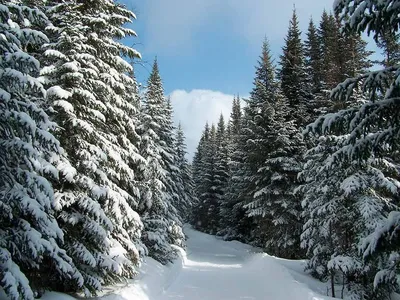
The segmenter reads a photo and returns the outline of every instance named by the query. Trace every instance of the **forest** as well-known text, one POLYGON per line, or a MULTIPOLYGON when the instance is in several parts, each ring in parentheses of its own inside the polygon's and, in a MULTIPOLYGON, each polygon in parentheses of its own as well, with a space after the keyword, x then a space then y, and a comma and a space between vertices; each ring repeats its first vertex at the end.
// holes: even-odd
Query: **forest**
POLYGON ((51 290, 81 297, 94 297, 106 287, 137 278, 142 261, 149 257, 164 265, 174 262, 188 241, 183 228, 187 222, 195 229, 228 241, 235 240, 260 248, 270 255, 291 260, 306 259, 306 271, 319 280, 328 284, 330 297, 350 299, 391 299, 393 293, 399 293, 400 243, 400 162, 399 158, 400 126, 400 8, 396 0, 335 0, 332 12, 326 11, 317 19, 311 19, 303 40, 295 7, 279 60, 274 62, 268 38, 263 41, 249 98, 234 97, 229 121, 222 115, 217 123, 206 123, 192 162, 187 159, 185 134, 180 124, 175 124, 173 104, 164 90, 157 59, 153 63, 147 82, 139 84, 135 76, 135 67, 142 54, 122 41, 128 37, 135 37, 137 33, 128 26, 137 18, 125 5, 113 0, 0 0, 0 291, 9 299, 36 299, 51 290), (372 60, 365 39, 365 33, 371 36, 382 55, 380 60, 372 60), (335 285, 343 288, 338 295, 335 285))

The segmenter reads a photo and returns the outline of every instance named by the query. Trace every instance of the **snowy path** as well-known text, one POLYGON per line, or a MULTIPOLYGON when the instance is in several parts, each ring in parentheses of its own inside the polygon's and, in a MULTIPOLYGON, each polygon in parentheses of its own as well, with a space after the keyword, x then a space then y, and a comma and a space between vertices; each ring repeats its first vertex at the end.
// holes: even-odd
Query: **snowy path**
POLYGON ((185 230, 189 237, 187 255, 182 270, 169 287, 165 287, 163 293, 153 300, 187 299, 194 300, 219 300, 248 299, 271 300, 314 300, 331 299, 328 297, 319 295, 314 292, 316 286, 312 286, 314 281, 301 274, 303 270, 299 270, 299 263, 277 259, 264 254, 254 252, 254 248, 237 242, 225 242, 214 237, 197 232, 191 229, 185 230), (298 278, 311 282, 312 291, 305 283, 294 280, 296 273, 298 278))
MULTIPOLYGON (((253 300, 330 300, 335 298, 326 297, 326 283, 319 282, 303 272, 305 262, 280 259, 259 252, 254 248, 236 241, 229 242, 223 241, 215 237, 195 231, 187 226, 185 230, 189 238, 188 243, 187 254, 181 249, 181 256, 172 264, 165 266, 148 257, 140 269, 139 275, 133 280, 126 283, 105 288, 103 295, 94 299, 109 300, 236 300, 242 299, 253 300)), ((75 300, 72 297, 58 293, 49 292, 40 300, 75 300)))

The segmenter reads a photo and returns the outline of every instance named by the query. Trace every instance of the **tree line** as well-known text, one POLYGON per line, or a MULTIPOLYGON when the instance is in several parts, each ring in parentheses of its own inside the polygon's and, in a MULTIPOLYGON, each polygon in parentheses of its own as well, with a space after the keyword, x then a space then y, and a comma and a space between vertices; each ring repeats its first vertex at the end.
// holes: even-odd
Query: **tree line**
POLYGON ((0 287, 9 299, 33 299, 46 289, 92 296, 104 286, 135 277, 139 263, 146 256, 152 257, 164 264, 175 259, 177 251, 174 245, 184 247, 186 238, 181 228, 193 200, 191 172, 186 155, 185 139, 182 127, 175 128, 171 103, 165 96, 156 60, 145 89, 140 91, 134 75, 133 62, 141 57, 136 50, 121 43, 123 39, 137 34, 126 26, 135 19, 135 14, 114 0, 70 0, 66 1, 16 0, 1 0, 0 5, 0 275, 0 287))
POLYGON ((261 54, 256 69, 252 90, 242 109, 239 96, 234 97, 230 118, 226 125, 222 114, 217 125, 206 124, 193 160, 193 176, 197 201, 189 220, 197 230, 222 236, 227 240, 235 239, 261 247, 269 254, 290 259, 308 258, 306 268, 313 276, 329 283, 329 295, 349 299, 389 299, 392 291, 399 291, 397 280, 399 272, 399 246, 398 242, 400 170, 398 155, 400 120, 398 99, 400 50, 397 15, 400 9, 391 1, 362 0, 358 1, 343 0, 334 2, 334 15, 324 11, 317 26, 311 18, 304 42, 302 41, 297 16, 294 9, 277 68, 274 64, 267 39, 263 42, 261 54), (361 34, 365 30, 372 34, 382 53, 382 61, 372 61, 361 34), (372 66, 378 64, 378 71, 371 71, 372 66))

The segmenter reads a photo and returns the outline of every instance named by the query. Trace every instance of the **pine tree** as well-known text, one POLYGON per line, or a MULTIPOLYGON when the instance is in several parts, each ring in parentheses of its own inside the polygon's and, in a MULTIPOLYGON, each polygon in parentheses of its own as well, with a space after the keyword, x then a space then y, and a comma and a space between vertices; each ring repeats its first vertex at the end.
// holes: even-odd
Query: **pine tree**
POLYGON ((64 234, 53 215, 59 206, 55 198, 53 189, 48 180, 57 178, 59 174, 52 164, 61 160, 59 156, 62 152, 59 142, 51 133, 56 129, 56 124, 50 121, 42 106, 45 99, 45 90, 38 79, 40 67, 39 61, 32 56, 28 49, 38 48, 49 40, 42 30, 49 24, 45 15, 38 9, 25 6, 18 1, 10 2, 1 1, 0 6, 0 33, 2 37, 0 43, 1 52, 0 57, 0 221, 0 286, 5 292, 8 299, 33 299, 38 289, 49 288, 53 282, 71 281, 76 289, 82 286, 83 279, 72 260, 62 248, 64 234))
POLYGON ((164 104, 164 108, 165 124, 160 127, 161 131, 160 135, 163 149, 162 156, 168 175, 166 185, 166 190, 169 195, 170 200, 166 200, 171 203, 169 231, 170 243, 181 247, 185 247, 185 237, 183 231, 183 216, 186 214, 188 205, 187 200, 183 192, 183 186, 184 184, 181 172, 177 165, 177 158, 175 134, 175 129, 172 118, 173 112, 172 104, 170 98, 167 98, 164 104))
MULTIPOLYGON (((140 253, 142 249, 140 238, 142 224, 139 216, 135 210, 138 202, 138 188, 134 169, 144 162, 138 153, 138 136, 135 132, 135 116, 138 112, 133 93, 136 83, 128 74, 133 69, 120 55, 132 58, 141 57, 137 51, 118 42, 121 38, 136 35, 133 31, 122 26, 136 17, 132 12, 110 0, 87 1, 49 2, 47 13, 54 25, 47 27, 51 41, 46 46, 42 59, 45 65, 41 71, 42 81, 47 89, 47 104, 54 120, 60 125, 57 135, 66 153, 64 158, 73 168, 74 175, 63 176, 54 184, 61 209, 57 217, 62 228, 66 233, 66 249, 85 278, 85 294, 94 293, 105 283, 113 283, 135 275, 140 253), (113 247, 123 247, 125 254, 117 258, 111 251, 113 247)), ((71 291, 69 284, 64 283, 65 291, 71 291)))
POLYGON ((200 139, 198 150, 202 151, 200 162, 193 161, 198 169, 197 175, 200 176, 197 180, 197 195, 199 202, 194 209, 194 214, 192 222, 197 229, 214 234, 219 233, 222 226, 220 210, 224 200, 224 196, 226 191, 229 174, 229 169, 228 165, 229 155, 228 143, 225 122, 222 113, 216 129, 213 124, 209 132, 208 125, 206 125, 205 131, 201 140, 200 139))
POLYGON ((229 124, 230 128, 230 133, 231 139, 239 135, 241 127, 242 112, 241 107, 239 94, 238 96, 234 98, 233 102, 232 109, 230 116, 229 124))
POLYGON ((285 45, 283 48, 283 53, 281 56, 279 76, 281 85, 281 89, 283 93, 289 101, 289 107, 291 111, 290 117, 296 120, 297 125, 300 126, 305 125, 307 119, 306 115, 306 105, 309 98, 309 89, 307 86, 306 79, 307 75, 305 67, 304 51, 301 39, 301 34, 297 17, 296 10, 294 9, 291 21, 289 26, 288 33, 285 39, 285 45))
POLYGON ((203 158, 205 155, 205 147, 210 135, 210 129, 208 124, 207 122, 203 131, 193 159, 192 167, 193 173, 193 180, 195 185, 195 189, 197 197, 202 193, 201 185, 203 177, 202 176, 202 162, 203 158))

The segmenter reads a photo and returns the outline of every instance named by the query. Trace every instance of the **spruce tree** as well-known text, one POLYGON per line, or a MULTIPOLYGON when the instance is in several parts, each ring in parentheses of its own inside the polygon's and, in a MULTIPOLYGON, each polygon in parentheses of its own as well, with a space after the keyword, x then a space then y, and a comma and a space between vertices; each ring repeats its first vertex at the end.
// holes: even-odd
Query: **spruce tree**
POLYGON ((304 151, 304 144, 300 134, 295 126, 293 121, 286 121, 288 111, 286 101, 282 96, 277 95, 275 102, 267 105, 264 110, 264 134, 263 138, 266 151, 264 161, 259 167, 257 171, 259 179, 255 184, 256 190, 253 196, 253 200, 248 203, 246 207, 250 216, 257 217, 260 227, 257 232, 262 238, 263 245, 268 253, 282 257, 292 258, 301 257, 300 244, 300 236, 302 224, 300 219, 301 209, 299 198, 294 193, 295 189, 298 184, 297 179, 297 174, 301 169, 301 156, 304 151))
POLYGON ((232 106, 232 110, 230 116, 229 125, 231 129, 230 130, 230 135, 232 141, 233 137, 238 136, 240 132, 241 126, 242 113, 239 94, 238 96, 234 98, 232 106))
POLYGON ((238 204, 242 196, 238 196, 241 191, 243 177, 241 176, 243 160, 244 156, 243 149, 240 145, 241 140, 240 137, 242 122, 242 111, 239 96, 233 98, 232 110, 230 115, 229 124, 228 155, 229 162, 228 165, 228 179, 222 203, 220 209, 220 215, 221 219, 220 224, 220 230, 218 234, 223 236, 226 240, 236 239, 243 240, 245 231, 244 221, 245 209, 238 204))
POLYGON ((339 77, 340 75, 340 64, 338 63, 338 59, 340 55, 339 47, 339 42, 338 38, 340 33, 339 30, 338 25, 334 16, 324 11, 322 15, 318 31, 321 47, 321 51, 322 57, 321 61, 322 71, 322 88, 326 96, 331 89, 337 85, 340 81, 339 77))
POLYGON ((188 200, 183 192, 184 188, 184 184, 181 171, 177 164, 176 134, 175 136, 176 129, 173 123, 173 111, 171 99, 167 98, 165 102, 165 125, 161 126, 162 131, 161 135, 163 143, 163 156, 162 154, 168 175, 168 180, 166 184, 167 190, 169 194, 171 205, 171 212, 173 212, 171 222, 169 226, 170 234, 170 242, 181 247, 185 247, 185 237, 183 233, 183 217, 186 213, 189 205, 188 200))
POLYGON ((40 68, 39 62, 29 51, 40 48, 48 39, 43 30, 49 24, 46 17, 39 9, 26 6, 18 1, 1 1, 0 6, 0 46, 2 50, 0 54, 0 221, 0 287, 5 293, 8 299, 33 299, 45 288, 51 288, 53 284, 67 280, 77 289, 83 285, 83 278, 71 259, 62 247, 65 236, 55 218, 55 211, 60 208, 49 180, 58 178, 60 172, 51 164, 59 162, 62 151, 59 141, 52 135, 57 126, 49 118, 42 106, 45 100, 45 90, 38 79, 40 68))
POLYGON ((201 184, 203 178, 202 175, 202 162, 203 158, 205 155, 205 148, 206 144, 209 139, 210 135, 210 129, 208 123, 206 123, 199 142, 195 153, 193 158, 192 169, 193 175, 193 179, 195 186, 196 195, 198 196, 202 193, 201 184))
POLYGON ((196 187, 198 198, 198 203, 195 207, 194 210, 192 223, 194 224, 195 228, 201 231, 212 234, 216 234, 218 227, 220 194, 216 187, 216 165, 217 135, 215 126, 213 123, 209 130, 207 124, 205 130, 203 137, 207 137, 203 141, 199 172, 200 177, 196 183, 197 187, 196 187))
POLYGON ((320 40, 318 36, 318 32, 316 27, 312 19, 310 19, 307 34, 307 38, 305 42, 304 50, 305 58, 305 64, 309 80, 311 83, 311 91, 314 95, 321 91, 322 72, 321 67, 321 47, 320 40))
POLYGON ((377 45, 381 50, 382 48, 382 54, 384 58, 381 63, 384 67, 389 67, 394 66, 399 64, 400 60, 400 35, 399 33, 395 33, 388 30, 385 30, 382 35, 378 38, 377 45))
MULTIPOLYGON (((398 114, 397 99, 398 91, 397 72, 398 66, 394 66, 375 71, 368 71, 364 74, 350 78, 337 86, 332 92, 333 99, 341 101, 348 100, 356 95, 357 87, 362 87, 362 91, 369 97, 362 105, 346 108, 336 113, 320 117, 308 130, 320 134, 343 135, 342 140, 329 160, 342 165, 346 164, 351 166, 354 161, 361 165, 377 158, 389 157, 398 150, 398 114)), ((375 223, 376 229, 367 237, 361 238, 361 248, 363 252, 363 264, 375 259, 377 263, 371 271, 376 272, 375 279, 367 281, 373 288, 368 294, 372 299, 388 297, 390 292, 398 288, 395 278, 398 271, 398 260, 394 254, 398 251, 398 242, 392 238, 398 233, 393 225, 398 223, 397 212, 391 212, 381 225, 375 223)), ((357 1, 350 5, 350 1, 344 0, 335 2, 335 11, 344 23, 346 32, 358 34, 364 30, 374 33, 375 41, 379 39, 386 30, 396 34, 398 28, 398 20, 391 16, 399 14, 397 6, 393 6, 393 1, 376 2, 372 1, 357 1), (375 11, 373 15, 369 15, 368 11, 375 11)), ((397 205, 398 201, 392 197, 388 203, 397 205)), ((380 183, 386 176, 380 176, 380 183)), ((398 186, 392 192, 397 193, 398 186)), ((375 186, 368 182, 369 186, 375 186)), ((378 203, 376 198, 373 202, 378 203)))
POLYGON ((357 250, 362 246, 364 239, 383 223, 384 218, 394 206, 392 198, 395 198, 400 183, 395 178, 399 176, 395 164, 385 159, 371 159, 365 162, 342 162, 332 159, 332 155, 340 148, 340 142, 346 137, 329 135, 319 138, 319 144, 308 152, 306 159, 308 161, 300 175, 306 183, 299 189, 303 197, 303 216, 305 220, 304 230, 302 236, 302 246, 307 249, 309 259, 308 268, 313 271, 314 275, 322 280, 329 280, 332 296, 335 296, 334 286, 337 281, 341 281, 348 297, 358 299, 374 299, 373 277, 378 268, 375 260, 364 261, 362 254, 357 250))
MULTIPOLYGON (((85 294, 94 293, 101 288, 104 283, 113 283, 135 275, 141 249, 140 237, 142 226, 140 218, 135 210, 138 203, 138 188, 134 169, 144 162, 138 153, 138 141, 134 122, 137 111, 135 96, 131 94, 136 84, 128 74, 133 69, 121 56, 136 58, 141 56, 136 50, 121 44, 119 40, 127 36, 134 36, 135 32, 122 26, 136 17, 133 13, 113 1, 105 0, 86 1, 49 2, 47 13, 54 25, 47 28, 50 39, 42 56, 45 66, 41 71, 42 81, 47 89, 47 104, 53 118, 60 126, 57 135, 66 153, 64 157, 73 167, 76 176, 63 176, 54 183, 61 209, 57 217, 62 228, 66 233, 66 249, 85 278, 85 294), (115 247, 123 247, 125 255, 117 257, 111 250, 115 247)), ((66 291, 70 291, 69 283, 64 284, 66 291)))
POLYGON ((218 199, 218 215, 214 216, 218 221, 218 231, 222 228, 221 219, 221 208, 224 204, 225 200, 225 195, 227 191, 227 186, 228 180, 230 176, 229 165, 230 156, 229 149, 229 145, 227 127, 224 120, 223 115, 221 114, 217 125, 216 142, 216 149, 215 178, 214 189, 217 195, 218 199))
POLYGON ((296 12, 294 9, 287 35, 285 39, 285 44, 283 48, 283 53, 281 56, 279 75, 282 93, 284 94, 289 101, 289 108, 291 111, 290 117, 295 119, 297 125, 300 126, 305 125, 307 119, 306 112, 306 108, 307 102, 310 96, 306 81, 306 73, 304 57, 304 51, 301 39, 301 33, 299 29, 299 25, 296 12))
MULTIPOLYGON (((275 78, 275 69, 273 65, 268 43, 265 39, 262 48, 262 53, 256 71, 254 82, 254 86, 246 105, 244 109, 243 122, 241 128, 239 145, 244 154, 243 162, 240 168, 240 179, 241 191, 235 196, 239 199, 234 201, 243 208, 247 204, 253 201, 253 197, 256 191, 256 184, 262 177, 257 171, 264 163, 269 150, 269 142, 266 138, 266 125, 268 121, 267 108, 276 101, 279 90, 278 83, 275 78)), ((246 225, 246 239, 262 246, 263 242, 259 235, 255 236, 255 230, 256 226, 253 219, 245 215, 243 220, 238 220, 246 225)))
MULTIPOLYGON (((198 186, 197 190, 199 202, 195 209, 194 218, 193 222, 197 229, 214 234, 219 233, 222 225, 220 211, 225 199, 224 196, 226 191, 229 172, 228 162, 229 158, 228 144, 226 128, 224 119, 221 113, 217 128, 213 124, 209 133, 209 138, 205 141, 200 141, 199 148, 202 147, 202 158, 200 162, 200 171, 201 177, 197 182, 198 186)), ((206 124, 206 131, 208 129, 206 124)))
POLYGON ((182 199, 182 207, 180 209, 182 215, 181 216, 183 221, 188 221, 190 211, 195 202, 194 183, 192 175, 192 170, 190 165, 186 157, 187 152, 184 133, 181 124, 179 123, 176 133, 175 145, 176 153, 176 165, 179 170, 181 178, 181 184, 180 188, 179 195, 182 199))
POLYGON ((142 113, 142 126, 140 129, 142 140, 140 147, 140 153, 148 163, 141 172, 141 196, 139 208, 144 225, 143 240, 148 249, 150 256, 164 264, 173 260, 176 255, 175 251, 171 245, 176 244, 180 246, 184 246, 184 236, 181 228, 182 224, 177 208, 175 207, 177 199, 176 188, 174 185, 175 173, 178 169, 173 165, 175 162, 175 154, 172 148, 174 144, 173 133, 172 119, 171 115, 172 111, 165 98, 161 79, 159 72, 157 60, 155 60, 152 71, 148 80, 147 90, 145 94, 145 101, 142 113))
POLYGON ((307 37, 304 48, 305 60, 305 66, 307 75, 308 87, 310 98, 306 105, 308 118, 306 121, 307 124, 315 120, 320 115, 326 111, 326 97, 323 91, 323 81, 322 58, 321 41, 318 34, 318 31, 312 19, 311 18, 307 33, 307 37))

